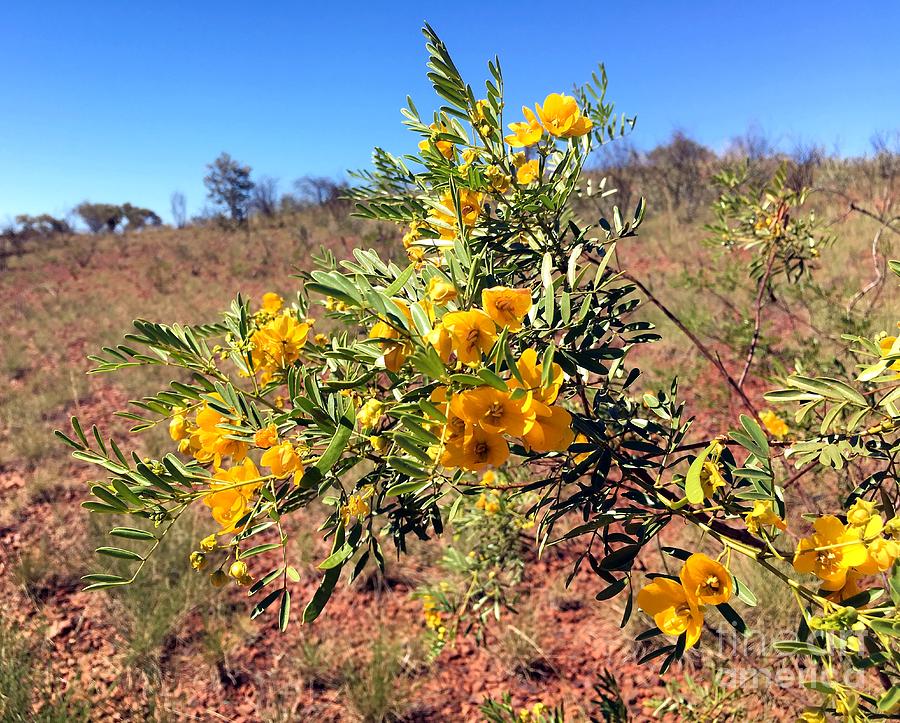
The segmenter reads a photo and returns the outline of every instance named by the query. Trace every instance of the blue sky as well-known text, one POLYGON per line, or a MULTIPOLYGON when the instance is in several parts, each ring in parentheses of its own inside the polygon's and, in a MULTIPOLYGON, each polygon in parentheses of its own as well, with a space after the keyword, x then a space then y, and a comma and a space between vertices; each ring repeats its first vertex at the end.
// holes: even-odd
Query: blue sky
POLYGON ((169 194, 184 191, 191 213, 204 205, 203 167, 223 149, 254 168, 254 174, 278 177, 284 190, 301 174, 336 175, 366 165, 373 145, 404 152, 414 147, 398 112, 409 92, 421 110, 430 107, 431 90, 424 76, 425 53, 419 29, 426 18, 440 33, 473 87, 482 87, 487 58, 500 54, 512 109, 586 79, 599 61, 606 63, 616 107, 639 116, 634 142, 649 148, 679 128, 716 149, 754 124, 787 148, 802 140, 847 154, 865 153, 873 131, 900 129, 900 2, 653 2, 525 2, 308 2, 136 2, 128 1, 8 3, 2 12, 0 55, 0 222, 18 213, 63 213, 82 200, 140 204, 169 217, 169 194))

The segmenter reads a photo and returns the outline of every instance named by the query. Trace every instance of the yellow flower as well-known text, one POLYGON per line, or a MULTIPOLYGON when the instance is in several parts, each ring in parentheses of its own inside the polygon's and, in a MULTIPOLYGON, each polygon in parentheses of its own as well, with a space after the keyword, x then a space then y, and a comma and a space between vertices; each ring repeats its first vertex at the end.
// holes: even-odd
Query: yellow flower
POLYGON ((229 568, 229 574, 232 578, 239 579, 246 577, 248 573, 248 567, 244 561, 234 561, 229 568))
MULTIPOLYGON (((420 151, 425 151, 429 149, 432 141, 437 134, 447 133, 448 129, 443 125, 433 123, 428 126, 432 132, 432 138, 420 141, 418 145, 420 151)), ((453 143, 447 140, 435 140, 434 144, 442 156, 447 159, 451 158, 454 152, 453 143)))
POLYGON ((674 636, 686 635, 686 649, 691 647, 698 641, 702 629, 703 615, 696 603, 690 599, 682 585, 668 578, 657 578, 639 591, 636 601, 640 609, 652 616, 657 626, 664 634, 674 636))
POLYGON ((278 432, 276 424, 269 424, 269 425, 257 431, 254 436, 254 443, 258 448, 267 449, 273 446, 278 441, 278 432))
POLYGON ((501 507, 499 502, 495 496, 482 493, 476 502, 476 508, 484 511, 486 515, 491 516, 500 511, 501 507))
POLYGON ((558 137, 567 138, 581 136, 589 132, 593 125, 590 119, 582 115, 575 98, 562 94, 552 93, 546 97, 543 105, 536 105, 537 114, 544 128, 551 134, 558 137))
POLYGON ((869 501, 859 498, 854 503, 847 511, 847 520, 849 524, 855 527, 865 527, 876 512, 876 506, 874 502, 869 501))
POLYGON ((501 194, 506 192, 510 185, 511 181, 510 177, 503 170, 497 166, 492 165, 486 168, 484 173, 492 189, 501 194))
POLYGON ((228 576, 223 570, 217 570, 210 575, 210 581, 214 588, 220 588, 227 584, 229 580, 228 576))
POLYGON ((718 489, 724 487, 726 483, 718 463, 711 460, 706 460, 703 464, 700 474, 700 481, 705 499, 710 499, 718 489))
POLYGON ((348 498, 346 504, 341 506, 340 513, 343 522, 346 527, 349 524, 351 517, 363 518, 370 514, 371 508, 367 500, 374 494, 374 487, 371 485, 366 485, 357 493, 351 494, 348 498))
POLYGON ((522 327, 522 321, 532 306, 531 290, 527 289, 516 289, 500 286, 482 290, 482 305, 489 316, 499 327, 508 327, 511 332, 519 331, 522 327))
POLYGON ((211 534, 200 541, 200 547, 202 551, 208 552, 216 549, 217 545, 217 540, 215 534, 211 534))
POLYGON ((509 123, 509 128, 513 133, 505 137, 506 142, 513 148, 519 148, 533 145, 539 141, 543 133, 543 130, 534 113, 530 108, 523 106, 522 110, 526 120, 522 122, 509 123))
POLYGON ((481 480, 481 484, 487 486, 495 486, 498 480, 496 472, 492 470, 488 470, 482 475, 481 480))
POLYGON ((258 367, 271 370, 283 368, 295 362, 300 356, 301 350, 306 341, 310 328, 310 324, 298 322, 291 314, 287 313, 277 317, 256 331, 252 337, 255 361, 258 367))
MULTIPOLYGON (((410 342, 400 330, 385 321, 379 321, 373 327, 369 335, 369 339, 381 339, 381 348, 384 352, 384 364, 388 370, 396 373, 404 365, 406 360, 413 352, 413 348, 410 342)), ((404 301, 394 298, 394 303, 399 307, 411 323, 412 317, 408 306, 404 301)))
POLYGON ((497 337, 496 327, 490 316, 480 310, 475 309, 467 311, 459 311, 446 314, 442 319, 442 326, 450 335, 453 350, 456 354, 458 360, 464 364, 477 366, 481 360, 481 355, 490 351, 497 337))
MULTIPOLYGON (((584 461, 588 458, 591 453, 589 452, 581 452, 576 454, 573 461, 577 465, 584 461)), ((589 442, 588 438, 584 434, 580 433, 576 435, 573 443, 581 444, 585 444, 589 442)))
POLYGON ((188 425, 185 417, 181 414, 175 414, 172 418, 169 424, 169 433, 172 440, 177 442, 185 439, 188 435, 188 425))
MULTIPOLYGON (((897 337, 893 336, 885 336, 879 340, 879 347, 883 358, 892 352, 893 348, 897 342, 897 337)), ((900 360, 892 362, 888 368, 895 370, 900 370, 900 360)), ((896 353, 897 349, 893 351, 896 353)))
POLYGON ((518 168, 516 175, 517 182, 522 185, 526 185, 538 179, 540 175, 539 161, 537 159, 533 159, 526 162, 518 168))
POLYGON ((882 537, 878 537, 868 543, 866 547, 868 556, 866 561, 862 564, 855 567, 859 572, 865 574, 875 574, 880 572, 884 572, 891 568, 894 562, 900 554, 900 546, 893 540, 889 540, 882 537))
POLYGON ((409 228, 402 238, 402 242, 405 248, 407 249, 415 243, 419 238, 419 231, 426 225, 419 221, 412 221, 409 226, 409 228))
POLYGON ((798 723, 828 723, 828 719, 823 709, 819 708, 807 707, 800 716, 798 723))
POLYGON ((501 435, 488 432, 480 428, 474 428, 462 437, 447 443, 441 459, 441 464, 447 467, 458 467, 472 471, 480 472, 492 467, 498 467, 506 461, 509 455, 508 444, 501 435))
POLYGON ((863 591, 859 583, 864 576, 856 569, 852 569, 848 571, 844 585, 837 590, 825 595, 826 599, 836 602, 843 602, 853 597, 863 591))
POLYGON ((260 460, 261 464, 270 468, 273 475, 278 479, 283 479, 293 474, 295 484, 298 483, 304 472, 302 461, 296 449, 291 442, 286 441, 268 449, 262 456, 260 460))
POLYGON ((377 435, 370 435, 368 440, 374 451, 381 453, 387 450, 390 444, 390 440, 386 437, 377 435))
POLYGON ((253 461, 247 458, 242 464, 234 466, 227 470, 217 471, 210 485, 210 490, 202 499, 211 510, 212 517, 222 526, 222 533, 235 531, 237 523, 250 510, 250 501, 260 485, 260 475, 253 461))
POLYGON ((357 419, 363 427, 373 427, 380 419, 383 412, 384 404, 378 400, 373 398, 366 401, 357 413, 357 419))
POLYGON ((203 552, 195 551, 191 553, 189 558, 192 569, 197 571, 201 571, 209 566, 209 561, 206 557, 203 552))
POLYGON ((564 451, 569 448, 574 441, 575 436, 572 427, 572 419, 569 411, 557 406, 547 406, 535 401, 534 406, 536 414, 533 426, 522 436, 523 442, 530 450, 541 453, 555 451, 564 451))
POLYGON ((686 561, 680 573, 680 579, 689 599, 693 600, 699 605, 718 605, 727 601, 731 598, 733 590, 733 584, 731 576, 725 567, 716 561, 701 553, 694 553, 686 561))
MULTIPOLYGON (((248 446, 245 442, 228 438, 231 432, 218 426, 231 420, 206 404, 197 411, 196 422, 197 428, 192 432, 191 447, 194 451, 194 455, 199 461, 204 462, 212 461, 216 467, 220 466, 223 457, 231 457, 233 461, 240 462, 246 455, 248 446)), ((221 401, 221 397, 214 395, 221 401)))
MULTIPOLYGON (((461 219, 464 227, 471 227, 475 225, 482 211, 483 194, 462 187, 458 191, 461 219)), ((448 240, 456 237, 457 219, 452 193, 448 191, 441 196, 441 205, 449 210, 446 212, 434 208, 434 218, 444 224, 437 228, 441 239, 448 240)))
POLYGON ((451 409, 451 405, 452 399, 448 398, 447 387, 437 387, 431 394, 430 399, 433 403, 437 404, 441 412, 447 417, 447 421, 444 425, 441 434, 442 439, 446 442, 460 441, 470 429, 464 420, 453 413, 451 409))
POLYGON ((462 158, 463 162, 459 165, 458 170, 463 174, 467 173, 469 167, 474 163, 478 156, 478 151, 474 149, 468 149, 462 152, 462 158))
POLYGON ((866 548, 860 540, 859 530, 845 527, 836 516, 824 516, 814 522, 815 534, 799 541, 792 564, 799 573, 813 573, 823 581, 823 590, 836 590, 844 586, 849 568, 863 565, 869 557, 866 548))
POLYGON ((451 411, 471 426, 479 426, 487 432, 515 436, 521 436, 531 429, 535 419, 535 412, 528 396, 513 400, 509 392, 503 392, 490 386, 484 386, 467 390, 455 395, 451 403, 451 411))
POLYGON ((754 534, 758 534, 760 527, 772 525, 781 530, 786 530, 786 523, 780 518, 774 510, 772 500, 756 500, 753 505, 753 509, 745 516, 745 523, 748 531, 754 534))
POLYGON ((789 427, 780 417, 770 410, 764 410, 759 416, 766 430, 772 435, 778 439, 783 439, 785 435, 789 432, 789 427))
POLYGON ((314 337, 314 343, 319 346, 326 346, 329 342, 329 338, 327 334, 321 333, 317 333, 314 337))
POLYGON ((426 341, 433 346, 444 363, 448 362, 453 351, 453 339, 442 323, 438 321, 426 337, 426 341))
POLYGON ((429 299, 432 303, 442 305, 454 300, 457 298, 457 291, 454 285, 437 276, 430 278, 427 291, 429 299))
POLYGON ((262 297, 262 309, 267 312, 274 314, 281 310, 284 303, 284 301, 282 297, 276 293, 272 292, 267 292, 262 297))
MULTIPOLYGON (((533 347, 523 351, 516 365, 525 384, 524 388, 531 393, 535 400, 550 406, 557 399, 558 393, 564 379, 561 367, 557 363, 552 363, 549 383, 546 387, 542 386, 543 370, 543 365, 537 363, 537 352, 533 347)), ((517 379, 513 378, 508 385, 512 388, 518 388, 523 386, 517 379)))

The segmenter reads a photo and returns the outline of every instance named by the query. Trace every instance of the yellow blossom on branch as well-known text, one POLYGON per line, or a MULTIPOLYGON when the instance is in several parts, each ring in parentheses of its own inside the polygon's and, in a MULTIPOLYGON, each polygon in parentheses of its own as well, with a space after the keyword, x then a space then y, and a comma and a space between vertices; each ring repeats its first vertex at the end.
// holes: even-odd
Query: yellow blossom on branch
POLYGON ((482 305, 485 311, 496 324, 501 327, 506 327, 512 332, 521 330, 523 320, 532 306, 531 290, 523 288, 513 288, 497 286, 482 291, 482 305))
POLYGON ((575 98, 564 94, 552 93, 546 97, 543 105, 538 104, 536 107, 538 116, 544 128, 552 135, 563 138, 577 137, 587 134, 591 129, 593 125, 592 121, 581 113, 575 98))
POLYGON ((822 588, 828 590, 836 590, 844 586, 849 569, 865 563, 868 557, 866 548, 860 539, 859 530, 846 527, 837 517, 829 515, 817 519, 814 523, 815 532, 812 536, 803 539, 798 543, 793 562, 794 569, 802 573, 813 573, 823 581, 822 588))
POLYGON ((523 106, 522 110, 526 121, 510 123, 509 128, 513 134, 505 136, 506 143, 515 148, 520 148, 530 146, 536 144, 541 138, 543 134, 543 129, 536 117, 534 111, 527 107, 523 106))
POLYGON ((744 518, 747 529, 753 534, 758 534, 760 527, 767 526, 774 526, 781 530, 786 530, 786 524, 778 515, 774 510, 772 500, 755 500, 752 509, 744 518))
POLYGON ((680 583, 667 578, 657 578, 640 590, 636 600, 638 607, 652 617, 658 628, 666 635, 677 636, 686 634, 685 646, 689 648, 696 644, 702 630, 703 615, 696 602, 690 599, 684 588, 680 583))
POLYGON ((491 317, 481 310, 474 309, 467 311, 462 311, 447 313, 442 319, 442 326, 450 334, 452 347, 459 361, 469 365, 476 365, 480 363, 482 354, 490 351, 497 337, 496 326, 491 317))
POLYGON ((276 293, 272 292, 267 292, 262 297, 262 309, 267 312, 273 314, 277 313, 283 307, 284 301, 282 297, 276 293))

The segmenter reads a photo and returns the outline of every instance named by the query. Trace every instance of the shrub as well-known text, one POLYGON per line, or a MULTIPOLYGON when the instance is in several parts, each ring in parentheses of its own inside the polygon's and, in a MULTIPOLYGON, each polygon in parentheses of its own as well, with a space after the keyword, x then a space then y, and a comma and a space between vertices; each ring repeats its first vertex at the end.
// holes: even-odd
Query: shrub
MULTIPOLYGON (((579 547, 571 575, 588 573, 603 585, 598 600, 623 596, 626 622, 639 608, 653 624, 637 637, 652 648, 644 660, 668 671, 721 615, 728 630, 747 632, 739 611, 767 593, 734 576, 733 557, 743 556, 789 590, 796 604, 797 636, 775 645, 783 654, 806 657, 815 667, 821 703, 806 718, 837 712, 849 721, 889 714, 900 704, 898 521, 896 516, 900 342, 896 337, 848 338, 860 371, 842 379, 808 373, 787 375, 765 399, 793 414, 760 409, 743 386, 756 354, 765 302, 774 289, 804 283, 830 239, 804 209, 808 194, 787 187, 783 173, 762 188, 746 192, 724 175, 712 240, 727 253, 738 251, 755 286, 754 325, 739 379, 615 256, 615 248, 638 234, 646 204, 588 224, 572 208, 590 150, 623 135, 634 121, 613 112, 602 70, 573 95, 553 94, 504 128, 503 76, 492 60, 484 99, 462 80, 445 46, 427 25, 430 78, 444 105, 428 119, 409 101, 404 124, 420 138, 418 156, 401 158, 381 149, 350 191, 360 217, 402 224, 409 263, 401 266, 361 248, 341 262, 323 251, 293 299, 266 294, 258 306, 239 296, 219 322, 189 327, 137 321, 127 343, 94 357, 99 373, 137 365, 172 366, 181 380, 124 413, 139 431, 168 423, 174 450, 158 459, 130 455, 73 419, 73 434, 61 436, 78 458, 106 469, 108 482, 94 485, 86 508, 97 514, 127 514, 153 522, 153 527, 115 527, 110 533, 129 547, 103 546, 98 553, 125 561, 129 572, 86 575, 89 590, 129 585, 191 507, 205 505, 221 529, 196 544, 190 563, 214 585, 241 584, 256 601, 251 617, 275 610, 282 630, 292 620, 292 587, 300 578, 290 559, 286 519, 302 508, 324 509, 320 526, 332 551, 319 565, 321 582, 299 616, 308 623, 320 616, 341 577, 353 580, 372 564, 384 569, 387 544, 402 555, 413 541, 441 534, 470 494, 530 494, 537 552, 565 542, 579 547), (632 364, 635 350, 659 338, 640 316, 642 296, 655 304, 715 368, 745 412, 731 430, 695 443, 675 379, 658 392, 640 392, 641 371, 632 364), (676 563, 676 574, 656 572, 639 579, 634 561, 676 519, 703 532, 706 552, 659 545, 676 563), (848 464, 866 473, 848 496, 821 515, 793 494, 813 472, 837 477, 848 464), (842 667, 877 671, 878 681, 848 679, 842 667), (314 310, 332 322, 333 334, 315 334, 314 310)), ((475 574, 465 601, 495 601, 494 591, 475 574)), ((675 168, 698 168, 706 156, 691 146, 675 168)), ((491 548, 506 561, 508 535, 499 535, 491 548)))

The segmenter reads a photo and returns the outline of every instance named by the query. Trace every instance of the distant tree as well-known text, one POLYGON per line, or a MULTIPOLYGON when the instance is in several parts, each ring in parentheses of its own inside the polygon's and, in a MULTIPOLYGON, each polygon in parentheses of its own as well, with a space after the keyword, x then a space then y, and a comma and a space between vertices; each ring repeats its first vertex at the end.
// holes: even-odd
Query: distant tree
POLYGON ((171 211, 173 222, 177 228, 183 228, 186 224, 187 220, 186 201, 185 195, 179 191, 175 191, 170 198, 171 211))
POLYGON ((252 190, 250 200, 250 207, 252 211, 266 217, 274 216, 278 210, 279 203, 278 184, 278 180, 267 176, 263 176, 256 181, 252 190))
POLYGON ((15 221, 18 227, 18 233, 28 238, 41 237, 48 237, 56 235, 71 233, 72 230, 70 226, 65 220, 56 218, 48 214, 42 214, 35 216, 24 214, 16 216, 15 221))
POLYGON ((76 213, 88 227, 92 233, 97 233, 103 230, 112 233, 123 219, 123 211, 119 205, 101 203, 97 204, 85 201, 75 208, 76 213))
POLYGON ((123 216, 127 222, 127 230, 131 231, 138 230, 147 226, 159 226, 162 222, 161 218, 153 211, 145 208, 136 207, 129 203, 125 203, 121 208, 123 216))
POLYGON ((208 173, 204 179, 204 183, 208 191, 208 199, 218 206, 226 208, 232 220, 238 222, 243 222, 247 216, 251 192, 255 186, 250 177, 251 167, 242 165, 226 153, 222 153, 215 161, 207 166, 208 173))
POLYGON ((816 171, 822 164, 825 159, 825 152, 822 147, 814 144, 808 144, 800 142, 795 145, 790 155, 790 162, 786 182, 788 187, 798 192, 805 188, 811 188, 814 183, 816 171))
POLYGON ((715 154, 680 131, 675 131, 667 144, 658 146, 646 155, 651 177, 659 184, 659 190, 666 199, 670 211, 680 211, 680 215, 684 217, 692 215, 703 201, 708 189, 706 181, 711 174, 711 166, 715 158, 715 154))
POLYGON ((732 138, 727 153, 752 162, 765 160, 776 155, 776 149, 774 145, 759 125, 753 124, 743 134, 732 138))
POLYGON ((347 184, 328 177, 305 176, 294 181, 294 187, 300 201, 310 205, 327 206, 342 202, 342 197, 347 189, 347 184))

